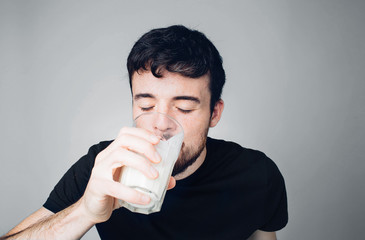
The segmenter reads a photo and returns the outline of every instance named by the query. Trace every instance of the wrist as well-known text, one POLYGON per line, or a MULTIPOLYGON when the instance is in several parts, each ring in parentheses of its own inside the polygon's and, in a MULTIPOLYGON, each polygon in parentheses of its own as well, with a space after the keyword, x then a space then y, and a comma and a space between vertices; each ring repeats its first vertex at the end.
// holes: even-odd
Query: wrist
POLYGON ((94 225, 98 223, 104 222, 108 220, 111 214, 112 210, 101 208, 103 207, 99 208, 96 204, 96 207, 93 201, 89 201, 83 196, 79 201, 75 203, 75 207, 77 208, 77 213, 82 220, 86 223, 94 225))
POLYGON ((83 208, 82 203, 81 205, 79 201, 74 204, 60 212, 55 215, 53 219, 56 223, 52 224, 55 236, 53 236, 57 239, 76 239, 81 238, 83 234, 87 232, 91 227, 95 225, 85 214, 83 208), (77 226, 77 230, 73 228, 77 226))

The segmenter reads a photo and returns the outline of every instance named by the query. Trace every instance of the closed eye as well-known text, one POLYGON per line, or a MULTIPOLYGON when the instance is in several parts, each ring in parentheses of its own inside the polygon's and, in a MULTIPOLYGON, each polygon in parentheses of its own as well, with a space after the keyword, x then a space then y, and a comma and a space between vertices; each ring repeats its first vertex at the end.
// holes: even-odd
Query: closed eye
POLYGON ((149 107, 141 107, 139 108, 143 111, 149 111, 153 109, 153 106, 149 107))
POLYGON ((184 110, 186 109, 177 108, 179 111, 185 114, 192 112, 192 110, 184 110))

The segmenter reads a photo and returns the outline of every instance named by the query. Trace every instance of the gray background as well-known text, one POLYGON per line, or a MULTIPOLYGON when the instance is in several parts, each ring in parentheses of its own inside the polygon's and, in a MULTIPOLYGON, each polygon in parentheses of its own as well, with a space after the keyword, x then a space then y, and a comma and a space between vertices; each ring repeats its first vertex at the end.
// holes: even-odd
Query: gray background
MULTIPOLYGON (((360 239, 365 225, 364 159, 365 85, 365 1, 346 0, 266 1, 161 1, 4 1, 0 2, 0 180, 0 233, 4 233, 42 205, 55 184, 72 163, 85 154, 89 146, 102 140, 114 138, 120 127, 131 124, 130 95, 125 64, 130 49, 139 36, 151 28, 180 24, 201 30, 214 42, 224 59, 227 81, 223 95, 226 105, 220 124, 209 132, 211 136, 237 141, 244 146, 262 150, 276 162, 286 180, 289 204, 290 221, 286 228, 278 233, 279 239, 360 239)), ((92 230, 83 239, 98 239, 96 231, 92 230)))

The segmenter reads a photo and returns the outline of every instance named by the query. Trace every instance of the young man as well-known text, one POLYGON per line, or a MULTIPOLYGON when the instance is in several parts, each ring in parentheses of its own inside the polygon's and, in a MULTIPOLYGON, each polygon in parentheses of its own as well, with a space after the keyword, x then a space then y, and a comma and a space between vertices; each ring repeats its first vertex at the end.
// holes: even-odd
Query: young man
POLYGON ((118 198, 133 203, 146 204, 150 201, 148 197, 117 182, 121 166, 130 166, 139 170, 149 178, 157 178, 158 174, 153 165, 161 160, 154 147, 158 142, 158 138, 148 131, 136 128, 124 127, 114 141, 101 142, 91 147, 88 153, 72 166, 56 186, 43 206, 8 233, 8 239, 78 239, 95 224, 102 239, 249 239, 276 239, 275 231, 279 230, 285 226, 288 218, 286 192, 283 178, 275 164, 261 152, 244 148, 235 143, 207 138, 208 128, 216 126, 221 116, 224 104, 220 97, 225 80, 225 73, 222 66, 222 60, 216 48, 202 33, 179 26, 170 27, 152 30, 144 35, 137 41, 132 49, 127 62, 133 101, 133 118, 144 112, 154 111, 168 114, 180 122, 184 130, 184 139, 182 149, 169 184, 169 189, 160 212, 147 215, 135 213, 119 206, 118 198))

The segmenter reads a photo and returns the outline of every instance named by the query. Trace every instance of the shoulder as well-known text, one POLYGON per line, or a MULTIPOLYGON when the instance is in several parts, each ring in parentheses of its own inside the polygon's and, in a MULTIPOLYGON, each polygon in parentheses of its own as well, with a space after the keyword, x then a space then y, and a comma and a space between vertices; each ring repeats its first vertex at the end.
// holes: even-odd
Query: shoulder
POLYGON ((231 154, 233 153, 238 154, 242 154, 247 155, 247 157, 263 158, 267 158, 267 156, 262 152, 258 150, 247 148, 242 146, 238 143, 231 141, 220 139, 216 139, 208 137, 207 142, 207 147, 210 151, 222 154, 231 154))
POLYGON ((208 160, 214 164, 219 164, 221 168, 230 169, 229 173, 235 172, 239 172, 247 177, 250 176, 263 184, 269 184, 271 180, 282 181, 282 176, 277 166, 273 160, 267 156, 264 152, 254 149, 243 147, 239 144, 234 142, 218 139, 208 138, 207 143, 208 157, 215 160, 208 160))
POLYGON ((88 177, 94 165, 95 159, 98 154, 106 148, 112 143, 112 139, 107 141, 102 141, 89 147, 88 152, 72 165, 68 172, 83 172, 87 175, 84 175, 88 177))
POLYGON ((255 193, 254 197, 256 206, 262 211, 263 220, 261 224, 260 230, 273 232, 279 230, 285 226, 288 220, 287 201, 286 191, 284 179, 279 169, 274 161, 261 151, 243 147, 236 143, 228 141, 214 139, 210 139, 207 143, 207 148, 211 158, 209 159, 210 165, 214 165, 217 172, 222 181, 228 181, 234 184, 234 188, 239 190, 247 197, 251 194, 255 193))
POLYGON ((71 170, 83 171, 90 172, 94 165, 95 159, 98 154, 110 145, 113 141, 114 140, 105 140, 107 141, 102 141, 89 147, 89 148, 86 154, 84 155, 76 162, 73 165, 70 169, 71 170))
POLYGON ((266 154, 261 151, 254 149, 244 147, 237 143, 236 142, 219 139, 208 138, 207 143, 207 149, 210 157, 217 157, 222 158, 222 157, 226 160, 230 160, 239 164, 257 164, 270 168, 275 168, 275 164, 266 154))
POLYGON ((91 174, 97 154, 105 149, 113 141, 103 141, 96 144, 92 145, 89 149, 87 153, 71 166, 56 185, 51 193, 49 197, 43 206, 47 209, 55 213, 56 213, 66 208, 74 203, 80 199, 83 194, 85 190, 91 174))

